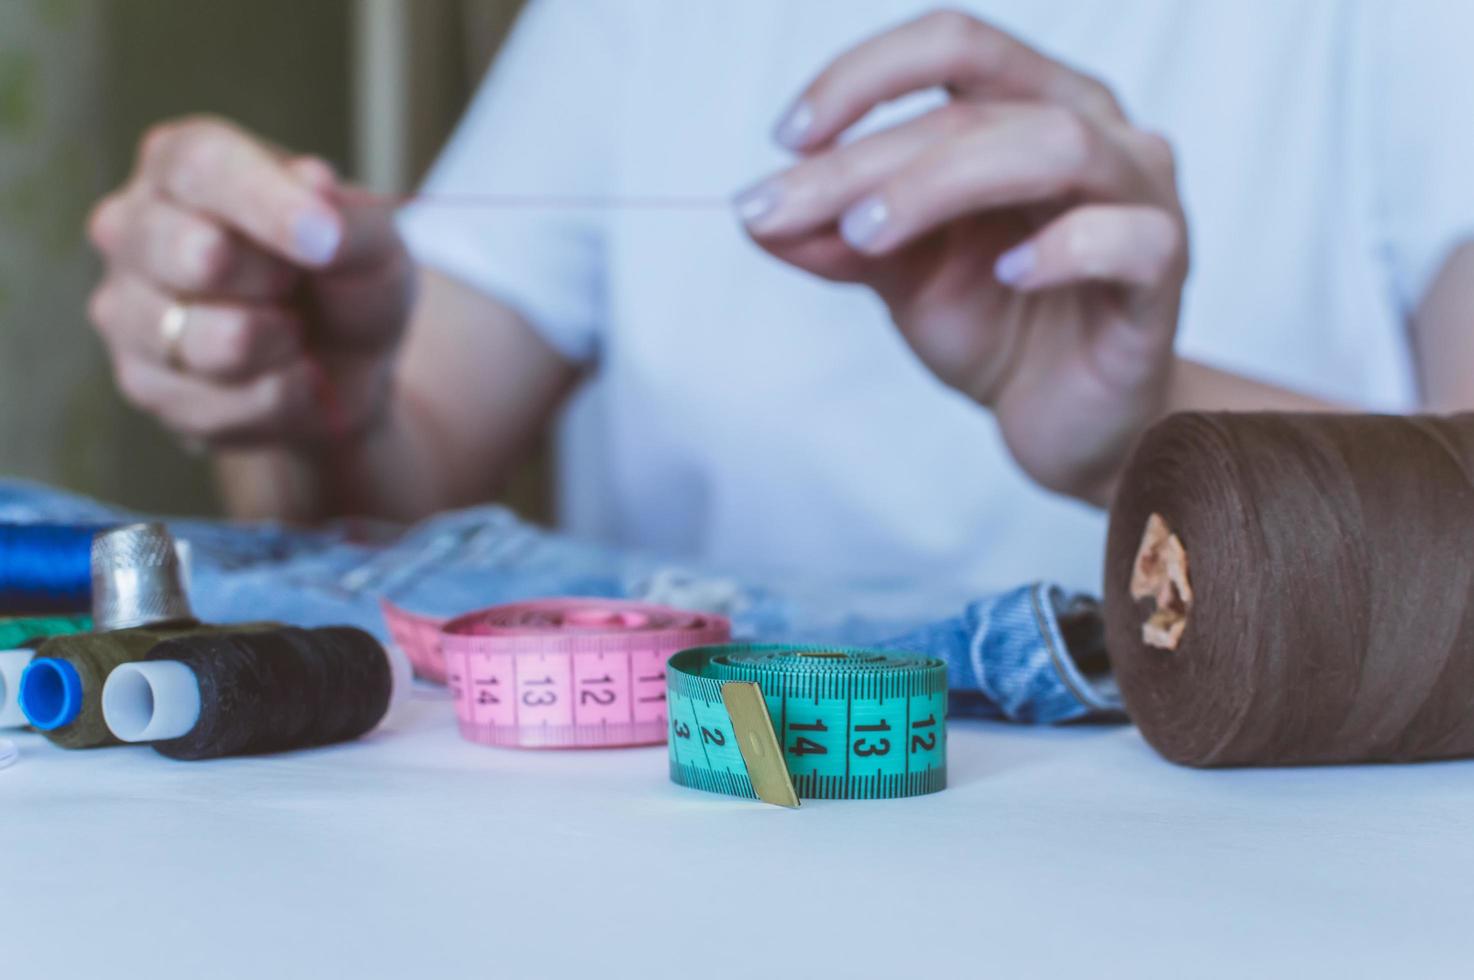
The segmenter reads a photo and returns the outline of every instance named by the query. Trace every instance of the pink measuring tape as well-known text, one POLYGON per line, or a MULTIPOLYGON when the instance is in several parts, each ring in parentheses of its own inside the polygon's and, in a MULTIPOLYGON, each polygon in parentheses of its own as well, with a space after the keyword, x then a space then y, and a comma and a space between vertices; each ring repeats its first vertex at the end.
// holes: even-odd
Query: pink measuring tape
POLYGON ((404 610, 385 600, 381 600, 380 607, 392 639, 409 660, 416 676, 440 684, 446 684, 445 660, 441 648, 441 631, 448 619, 421 615, 404 610))
POLYGON ((667 732, 666 662, 673 653, 692 647, 724 642, 730 638, 730 624, 722 617, 627 601, 594 599, 553 599, 499 606, 441 622, 384 606, 392 634, 424 677, 441 668, 453 694, 463 737, 482 744, 525 747, 609 747, 664 743, 667 732))

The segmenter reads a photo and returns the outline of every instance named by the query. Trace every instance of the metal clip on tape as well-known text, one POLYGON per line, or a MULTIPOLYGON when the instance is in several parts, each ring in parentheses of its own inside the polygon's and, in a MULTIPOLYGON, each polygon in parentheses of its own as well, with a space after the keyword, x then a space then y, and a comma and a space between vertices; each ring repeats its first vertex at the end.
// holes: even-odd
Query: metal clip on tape
POLYGON ((946 782, 945 716, 947 704, 946 668, 943 661, 905 654, 839 647, 772 645, 723 645, 684 650, 671 658, 668 669, 671 778, 680 785, 796 807, 799 798, 878 799, 919 795, 943 790, 946 782))

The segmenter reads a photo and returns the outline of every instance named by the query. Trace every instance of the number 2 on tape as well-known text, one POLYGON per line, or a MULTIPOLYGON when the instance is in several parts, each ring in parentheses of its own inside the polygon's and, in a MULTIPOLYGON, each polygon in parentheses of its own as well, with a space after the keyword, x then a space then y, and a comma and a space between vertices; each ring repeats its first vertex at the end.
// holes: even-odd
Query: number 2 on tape
POLYGON ((793 792, 803 798, 870 799, 901 797, 935 792, 945 787, 946 670, 942 661, 897 653, 828 647, 769 645, 728 645, 681 651, 668 664, 671 778, 685 786, 777 802, 754 785, 779 759, 766 760, 756 728, 769 727, 793 792), (723 689, 735 683, 757 684, 767 713, 761 725, 737 717, 723 689))

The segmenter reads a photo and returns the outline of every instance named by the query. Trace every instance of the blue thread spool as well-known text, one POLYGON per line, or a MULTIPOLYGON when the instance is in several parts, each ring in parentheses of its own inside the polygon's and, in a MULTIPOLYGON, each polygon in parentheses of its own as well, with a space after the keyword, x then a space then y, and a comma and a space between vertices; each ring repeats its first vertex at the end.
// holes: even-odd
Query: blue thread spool
POLYGON ((100 528, 96 526, 29 524, 0 524, 0 613, 88 612, 91 606, 91 550, 93 537, 100 528))

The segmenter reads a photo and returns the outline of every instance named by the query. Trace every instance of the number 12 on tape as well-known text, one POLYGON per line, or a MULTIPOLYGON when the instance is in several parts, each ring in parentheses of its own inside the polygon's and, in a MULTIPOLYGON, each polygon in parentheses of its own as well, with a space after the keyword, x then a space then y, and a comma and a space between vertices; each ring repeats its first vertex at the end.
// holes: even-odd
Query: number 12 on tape
POLYGON ((820 647, 728 646, 681 652, 668 666, 671 776, 682 785, 782 803, 783 791, 764 791, 764 785, 788 785, 798 797, 833 799, 881 799, 933 793, 945 787, 946 668, 938 661, 889 653, 820 647), (760 724, 738 710, 733 688, 755 686, 761 690, 765 716, 760 724), (777 780, 768 768, 782 762, 777 780), (772 745, 776 751, 765 753, 762 745, 772 745))

